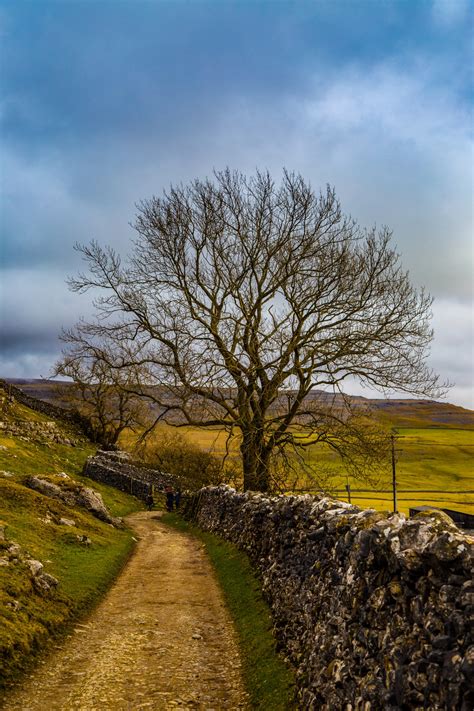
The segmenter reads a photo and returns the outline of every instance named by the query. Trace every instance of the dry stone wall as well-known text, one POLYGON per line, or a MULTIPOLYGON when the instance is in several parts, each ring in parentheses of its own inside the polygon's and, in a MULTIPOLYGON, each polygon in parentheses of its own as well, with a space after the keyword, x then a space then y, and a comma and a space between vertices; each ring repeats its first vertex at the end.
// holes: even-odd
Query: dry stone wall
POLYGON ((206 530, 213 531, 246 551, 262 578, 264 593, 272 608, 277 642, 297 670, 299 709, 359 711, 434 709, 469 711, 474 707, 474 646, 472 630, 474 619, 473 538, 461 533, 443 514, 425 515, 411 519, 358 508, 342 502, 312 496, 274 497, 248 493, 240 494, 225 486, 204 488, 188 499, 184 514, 206 530))
POLYGON ((92 436, 92 429, 89 420, 76 411, 64 408, 28 395, 19 388, 12 384, 0 378, 0 388, 4 390, 8 395, 16 400, 20 403, 35 411, 39 412, 49 417, 72 423, 80 427, 87 436, 92 436))
POLYGON ((124 492, 132 494, 138 498, 145 500, 152 487, 157 491, 163 491, 167 485, 173 485, 174 481, 172 477, 157 470, 150 469, 140 466, 133 462, 128 454, 120 451, 116 452, 99 450, 95 455, 88 458, 83 469, 83 474, 94 480, 114 487, 124 492))

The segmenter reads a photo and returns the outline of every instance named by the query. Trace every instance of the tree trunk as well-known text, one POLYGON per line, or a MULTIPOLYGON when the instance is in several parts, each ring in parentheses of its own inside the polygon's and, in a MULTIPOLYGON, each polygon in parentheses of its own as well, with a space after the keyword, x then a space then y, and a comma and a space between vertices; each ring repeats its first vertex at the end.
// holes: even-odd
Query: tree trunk
POLYGON ((244 491, 250 490, 264 492, 269 491, 270 487, 269 458, 269 453, 266 448, 262 430, 251 428, 242 432, 242 442, 240 447, 242 456, 243 465, 244 491))

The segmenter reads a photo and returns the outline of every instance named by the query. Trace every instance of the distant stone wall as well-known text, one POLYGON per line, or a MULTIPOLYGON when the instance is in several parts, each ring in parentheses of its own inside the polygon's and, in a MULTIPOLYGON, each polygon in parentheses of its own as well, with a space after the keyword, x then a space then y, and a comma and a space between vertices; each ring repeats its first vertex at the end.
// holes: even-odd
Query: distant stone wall
POLYGON ((55 421, 38 421, 40 422, 26 420, 22 421, 12 420, 0 421, 0 431, 7 435, 17 437, 25 441, 34 441, 43 443, 52 442, 73 446, 77 445, 77 440, 69 436, 65 436, 63 429, 58 426, 55 421))
POLYGON ((159 471, 139 466, 131 460, 130 456, 123 452, 98 451, 95 455, 88 458, 83 469, 83 475, 94 480, 111 486, 144 500, 150 492, 152 485, 155 491, 162 492, 166 486, 174 484, 174 478, 159 471))
POLYGON ((39 412, 49 417, 72 423, 80 427, 87 436, 91 436, 91 426, 89 420, 76 411, 67 409, 39 399, 31 396, 27 394, 19 388, 12 384, 0 378, 0 386, 7 394, 11 396, 20 403, 35 411, 39 412))
POLYGON ((246 551, 262 578, 264 593, 271 607, 278 644, 296 668, 299 708, 330 711, 366 711, 426 709, 471 710, 474 706, 474 644, 471 625, 474 620, 473 539, 460 532, 443 514, 426 515, 407 520, 396 514, 388 515, 317 496, 273 497, 250 493, 240 494, 225 486, 205 488, 189 498, 184 514, 206 530, 214 532, 246 551))

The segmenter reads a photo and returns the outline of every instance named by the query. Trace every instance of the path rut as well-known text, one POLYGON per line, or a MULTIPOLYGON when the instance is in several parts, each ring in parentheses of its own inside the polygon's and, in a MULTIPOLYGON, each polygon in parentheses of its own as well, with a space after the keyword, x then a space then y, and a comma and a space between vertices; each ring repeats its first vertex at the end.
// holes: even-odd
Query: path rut
POLYGON ((239 655, 232 624, 211 566, 200 542, 161 523, 159 512, 141 512, 127 517, 127 521, 139 538, 135 553, 102 602, 84 623, 76 625, 73 633, 35 671, 22 686, 7 697, 3 707, 7 711, 55 711, 86 710, 191 709, 213 710, 246 708, 246 695, 243 688, 239 655))

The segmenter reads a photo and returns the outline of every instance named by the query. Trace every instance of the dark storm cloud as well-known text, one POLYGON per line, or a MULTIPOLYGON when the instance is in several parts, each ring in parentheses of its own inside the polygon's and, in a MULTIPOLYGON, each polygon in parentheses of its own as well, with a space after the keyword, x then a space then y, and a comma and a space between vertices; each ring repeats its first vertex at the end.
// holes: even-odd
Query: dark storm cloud
POLYGON ((465 364, 455 376, 465 390, 471 376, 464 357, 473 338, 468 314, 472 288, 471 150, 469 80, 470 35, 466 18, 470 6, 460 0, 449 13, 441 2, 385 3, 379 5, 362 0, 348 13, 348 3, 192 2, 45 2, 4 3, 0 19, 2 38, 2 179, 0 295, 9 359, 0 363, 5 375, 34 376, 59 350, 56 333, 90 308, 87 301, 68 293, 63 279, 81 266, 72 244, 94 238, 128 252, 135 201, 159 192, 171 182, 187 181, 228 165, 251 173, 257 167, 268 167, 278 180, 283 165, 302 172, 316 189, 328 182, 334 184, 345 209, 365 225, 388 224, 416 284, 425 284, 437 299, 435 315, 439 322, 432 363, 449 378, 449 359, 465 364), (462 339, 453 351, 451 323, 456 323, 462 339))

